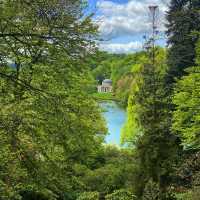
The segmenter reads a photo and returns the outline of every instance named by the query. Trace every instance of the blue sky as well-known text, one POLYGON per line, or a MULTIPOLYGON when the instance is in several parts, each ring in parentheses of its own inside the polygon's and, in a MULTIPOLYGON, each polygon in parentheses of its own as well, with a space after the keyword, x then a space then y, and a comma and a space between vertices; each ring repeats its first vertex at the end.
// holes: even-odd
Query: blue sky
POLYGON ((159 7, 157 26, 160 33, 160 39, 156 42, 160 45, 164 46, 166 41, 164 36, 165 26, 164 28, 165 20, 165 13, 167 10, 169 0, 88 0, 89 6, 89 10, 95 13, 94 22, 98 24, 101 37, 104 41, 100 43, 100 49, 108 51, 114 53, 129 53, 141 50, 143 43, 144 43, 143 36, 150 34, 150 16, 148 8, 149 5, 158 5, 159 7))

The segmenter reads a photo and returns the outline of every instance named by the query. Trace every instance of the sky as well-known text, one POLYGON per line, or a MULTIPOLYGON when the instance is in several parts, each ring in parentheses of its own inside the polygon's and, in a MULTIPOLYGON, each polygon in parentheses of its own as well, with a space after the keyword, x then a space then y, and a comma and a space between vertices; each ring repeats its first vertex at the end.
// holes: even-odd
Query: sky
POLYGON ((144 43, 144 35, 150 36, 151 24, 151 19, 149 10, 147 6, 154 5, 159 5, 159 10, 157 14, 157 25, 159 33, 157 44, 163 46, 164 46, 166 42, 165 29, 165 22, 166 24, 165 16, 168 6, 170 0, 88 0, 89 6, 88 10, 95 13, 93 20, 95 24, 96 22, 99 26, 100 37, 102 40, 99 44, 100 49, 113 53, 130 53, 135 52, 141 50, 144 43))

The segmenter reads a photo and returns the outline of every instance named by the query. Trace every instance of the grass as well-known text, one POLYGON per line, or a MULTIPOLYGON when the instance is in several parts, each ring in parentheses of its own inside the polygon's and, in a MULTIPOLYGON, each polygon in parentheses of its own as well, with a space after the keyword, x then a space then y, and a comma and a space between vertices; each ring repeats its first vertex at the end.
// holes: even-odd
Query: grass
POLYGON ((117 100, 115 96, 114 97, 113 93, 93 93, 94 100, 95 99, 100 101, 109 100, 115 100, 116 101, 117 100))

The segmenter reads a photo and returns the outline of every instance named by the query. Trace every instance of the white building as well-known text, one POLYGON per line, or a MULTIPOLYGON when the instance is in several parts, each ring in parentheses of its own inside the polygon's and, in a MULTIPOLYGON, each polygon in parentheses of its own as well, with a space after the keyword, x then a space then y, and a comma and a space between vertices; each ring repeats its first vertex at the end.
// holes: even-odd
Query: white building
POLYGON ((108 93, 112 92, 112 80, 109 79, 105 79, 102 83, 102 85, 99 85, 98 88, 98 92, 101 93, 108 93))

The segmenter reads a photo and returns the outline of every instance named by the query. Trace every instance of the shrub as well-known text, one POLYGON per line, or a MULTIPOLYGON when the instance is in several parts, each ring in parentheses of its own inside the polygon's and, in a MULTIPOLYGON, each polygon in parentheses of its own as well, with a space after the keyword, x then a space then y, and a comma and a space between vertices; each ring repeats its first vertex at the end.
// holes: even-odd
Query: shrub
POLYGON ((106 196, 105 199, 108 200, 134 200, 134 199, 136 200, 136 198, 131 192, 127 190, 121 189, 122 190, 117 190, 113 193, 106 196))
POLYGON ((99 193, 97 192, 83 192, 85 193, 81 193, 78 198, 77 200, 98 200, 99 198, 99 193))

